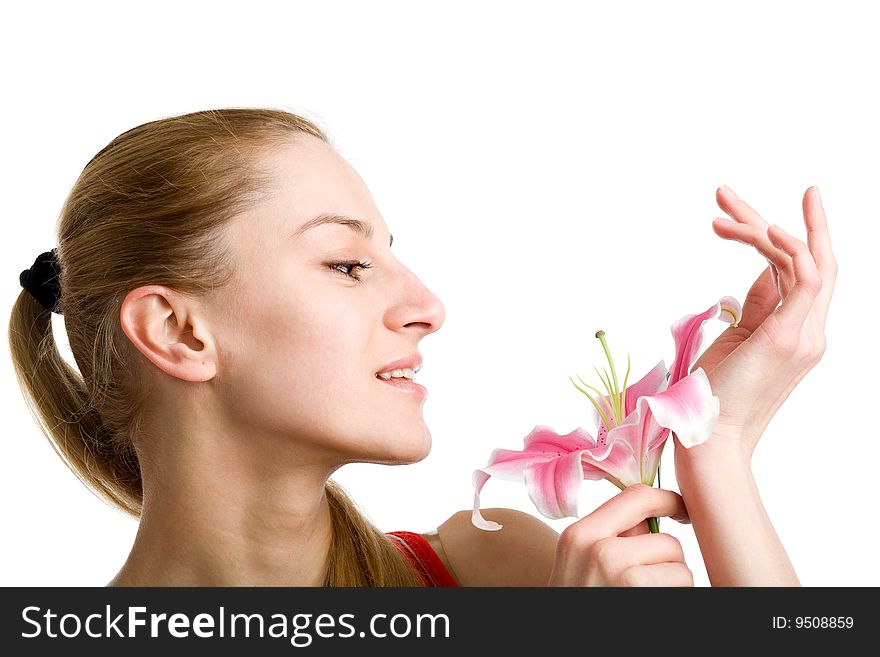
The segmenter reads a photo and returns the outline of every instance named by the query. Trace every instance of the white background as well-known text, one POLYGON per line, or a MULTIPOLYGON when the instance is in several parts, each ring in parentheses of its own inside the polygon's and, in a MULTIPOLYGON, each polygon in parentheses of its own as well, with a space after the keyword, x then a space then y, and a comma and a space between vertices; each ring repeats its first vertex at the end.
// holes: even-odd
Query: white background
MULTIPOLYGON (((430 389, 424 411, 435 442, 429 458, 411 466, 352 465, 336 474, 381 529, 426 531, 472 503, 471 472, 497 447, 517 449, 535 424, 549 424, 562 434, 589 422, 588 403, 568 382, 569 373, 596 382, 592 367, 605 361, 594 331, 604 329, 619 364, 631 352, 634 382, 662 358, 670 366, 675 353, 669 326, 682 315, 703 311, 725 294, 741 300, 766 263, 749 246, 722 240, 711 231, 715 188, 725 182, 768 219, 803 238, 801 197, 809 185, 820 185, 840 272, 827 326, 828 347, 823 360, 798 386, 770 424, 753 458, 755 474, 765 505, 805 585, 879 586, 876 399, 877 265, 880 104, 877 97, 878 19, 856 2, 621 3, 503 2, 250 2, 225 6, 219 2, 85 3, 18 3, 1 17, 3 225, 0 289, 8 309, 19 292, 18 273, 56 243, 55 222, 66 194, 87 161, 119 132, 161 116, 222 106, 270 106, 298 112, 318 122, 365 180, 395 238, 394 251, 446 303, 447 324, 420 344, 425 363, 419 379, 430 389)), ((0 467, 3 533, 0 543, 0 583, 20 585, 104 585, 127 557, 137 524, 95 498, 63 465, 32 421, 15 379, 4 338, 0 377, 4 437, 0 467)), ((484 490, 484 506, 511 506, 538 515, 522 485, 492 479, 484 490)), ((709 584, 691 528, 665 519, 660 528, 680 538, 698 586, 709 584)), ((582 514, 618 492, 606 481, 582 484, 582 514)), ((663 486, 674 488, 671 444, 664 457, 663 486)), ((715 320, 706 325, 705 346, 726 327, 715 320)), ((56 332, 65 340, 62 317, 54 316, 56 332)), ((574 520, 546 521, 560 531, 574 520)))

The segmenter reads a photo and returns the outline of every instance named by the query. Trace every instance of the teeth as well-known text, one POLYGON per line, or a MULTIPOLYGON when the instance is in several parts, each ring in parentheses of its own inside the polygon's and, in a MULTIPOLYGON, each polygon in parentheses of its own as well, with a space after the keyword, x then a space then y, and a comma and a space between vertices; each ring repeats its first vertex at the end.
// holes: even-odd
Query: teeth
POLYGON ((406 378, 411 380, 414 379, 415 373, 414 369, 409 368, 404 369, 399 369, 393 370, 389 372, 379 373, 378 376, 384 380, 388 380, 392 378, 406 378))

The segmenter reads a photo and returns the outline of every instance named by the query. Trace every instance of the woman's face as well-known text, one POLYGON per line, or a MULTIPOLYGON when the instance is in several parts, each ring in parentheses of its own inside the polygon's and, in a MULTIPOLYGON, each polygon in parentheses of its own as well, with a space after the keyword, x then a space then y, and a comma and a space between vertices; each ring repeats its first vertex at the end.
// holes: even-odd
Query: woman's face
POLYGON ((350 165, 328 145, 313 137, 304 137, 267 158, 276 176, 270 198, 230 224, 228 233, 237 261, 237 282, 221 291, 216 309, 219 366, 215 383, 225 405, 226 421, 238 429, 235 435, 269 441, 272 447, 298 446, 330 462, 406 463, 421 460, 430 452, 431 438, 422 416, 426 390, 401 379, 384 380, 376 375, 390 368, 417 368, 421 362, 418 346, 423 337, 441 327, 446 313, 442 304, 391 252, 391 235, 364 182, 350 165), (354 226, 329 221, 313 225, 315 218, 332 214, 359 220, 369 235, 354 226), (368 263, 367 270, 351 263, 368 263))

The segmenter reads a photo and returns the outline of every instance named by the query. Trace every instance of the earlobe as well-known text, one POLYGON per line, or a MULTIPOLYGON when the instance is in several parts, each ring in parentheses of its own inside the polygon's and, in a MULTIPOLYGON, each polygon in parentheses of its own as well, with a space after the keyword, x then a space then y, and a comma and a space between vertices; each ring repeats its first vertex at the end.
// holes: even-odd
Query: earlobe
POLYGON ((197 382, 211 380, 216 374, 216 351, 212 337, 198 306, 194 301, 166 287, 153 285, 140 287, 129 292, 121 305, 119 318, 122 330, 141 353, 166 374, 187 381, 197 382))

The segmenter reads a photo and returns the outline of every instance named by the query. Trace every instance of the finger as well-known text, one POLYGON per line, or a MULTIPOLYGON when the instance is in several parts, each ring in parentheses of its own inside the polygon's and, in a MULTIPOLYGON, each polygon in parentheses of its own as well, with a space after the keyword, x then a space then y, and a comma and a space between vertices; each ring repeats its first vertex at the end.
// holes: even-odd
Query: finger
POLYGON ((781 284, 777 267, 772 263, 770 263, 768 268, 771 274, 772 281, 777 295, 776 303, 778 303, 784 296, 781 284))
MULTIPOLYGON (((765 228, 759 228, 746 224, 739 224, 728 219, 714 218, 712 224, 715 231, 720 237, 737 241, 754 247, 767 258, 769 263, 777 268, 777 272, 783 275, 785 283, 789 289, 794 283, 794 278, 791 260, 784 251, 775 247, 769 239, 765 228)), ((787 291, 787 287, 782 287, 780 298, 787 291)))
POLYGON ((832 251, 825 213, 817 187, 813 186, 806 191, 802 202, 804 218, 807 229, 807 243, 819 270, 824 275, 831 272, 836 266, 832 251))
POLYGON ((635 565, 648 565, 669 562, 675 562, 684 563, 685 559, 682 547, 679 541, 671 535, 664 533, 658 533, 627 537, 621 539, 617 547, 618 553, 622 562, 635 565))
MULTIPOLYGON (((767 260, 773 285, 769 292, 758 291, 764 301, 774 303, 774 309, 794 285, 794 274, 791 259, 785 252, 775 247, 766 235, 766 231, 744 224, 738 224, 728 219, 714 218, 713 227, 718 235, 724 239, 734 240, 754 247, 767 260), (775 299, 763 299, 768 295, 772 297, 775 293, 775 299)), ((761 317, 766 317, 766 313, 761 313, 761 317)), ((743 311, 744 317, 746 312, 745 306, 743 311)))
POLYGON ((663 489, 649 487, 643 484, 637 484, 628 487, 587 515, 574 523, 569 529, 578 532, 582 531, 592 537, 598 538, 618 535, 651 517, 668 516, 680 522, 689 522, 686 508, 680 494, 663 489))
POLYGON ((753 246, 770 264, 775 266, 780 276, 791 278, 791 286, 795 284, 794 261, 788 252, 773 241, 767 233, 760 237, 756 234, 759 229, 739 224, 717 217, 713 222, 713 226, 722 238, 735 240, 753 246))
POLYGON ((824 210, 818 188, 814 186, 805 193, 802 203, 805 223, 807 228, 807 243, 823 280, 823 286, 816 301, 816 310, 820 323, 824 326, 837 275, 837 264, 833 254, 824 210))
POLYGON ((690 587, 694 585, 692 572, 684 565, 680 563, 662 563, 652 565, 631 567, 621 573, 620 579, 622 586, 683 587, 690 587))
POLYGON ((768 236, 774 244, 791 256, 794 265, 795 279, 795 285, 789 292, 777 312, 778 321, 801 325, 814 305, 816 298, 822 288, 823 282, 809 249, 804 243, 787 233, 777 225, 772 225, 768 231, 768 236))
POLYGON ((650 528, 647 522, 643 521, 632 527, 617 535, 621 537, 626 537, 642 535, 650 533, 650 528))
POLYGON ((750 206, 739 198, 729 187, 723 185, 716 190, 716 201, 721 209, 728 214, 739 223, 751 225, 764 230, 768 227, 768 223, 750 206))
POLYGON ((779 292, 772 273, 776 269, 772 264, 762 271, 749 290, 742 307, 742 315, 737 325, 752 334, 776 309, 782 297, 779 292))

